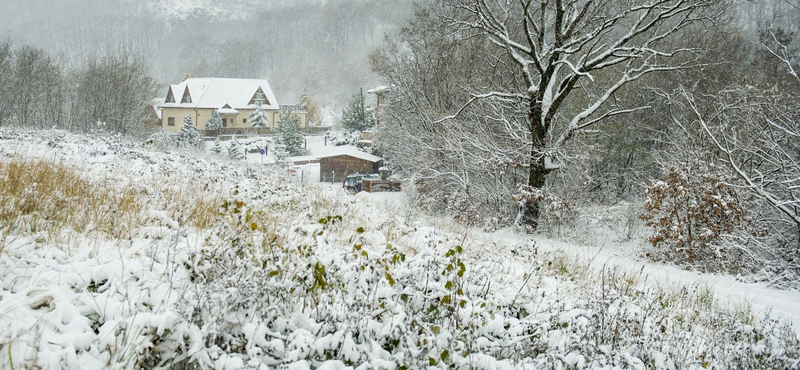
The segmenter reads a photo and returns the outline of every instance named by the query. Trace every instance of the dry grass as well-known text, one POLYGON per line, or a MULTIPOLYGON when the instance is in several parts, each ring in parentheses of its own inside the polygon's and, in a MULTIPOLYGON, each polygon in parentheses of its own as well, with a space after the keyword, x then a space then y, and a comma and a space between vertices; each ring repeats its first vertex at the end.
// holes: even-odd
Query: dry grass
POLYGON ((3 233, 19 233, 52 237, 59 235, 64 229, 71 229, 79 232, 98 231, 117 237, 127 237, 131 226, 135 225, 141 212, 140 201, 136 193, 130 190, 121 190, 114 188, 112 184, 93 185, 81 177, 79 172, 65 164, 49 160, 14 157, 0 164, 0 223, 3 233))
POLYGON ((201 229, 205 229, 213 226, 220 214, 221 201, 218 199, 219 197, 206 191, 194 191, 174 190, 177 189, 182 189, 189 185, 184 185, 180 186, 162 186, 162 195, 166 204, 172 209, 173 213, 171 216, 176 219, 180 219, 189 225, 201 229), (176 217, 175 211, 179 211, 183 217, 176 217))

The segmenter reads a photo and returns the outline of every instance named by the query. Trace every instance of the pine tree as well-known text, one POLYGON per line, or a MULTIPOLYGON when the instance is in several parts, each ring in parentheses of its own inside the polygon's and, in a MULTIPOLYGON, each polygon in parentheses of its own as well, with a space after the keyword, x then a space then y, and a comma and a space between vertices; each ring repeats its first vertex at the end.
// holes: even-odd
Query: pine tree
POLYGON ((289 154, 286 149, 286 146, 282 144, 276 144, 274 151, 275 159, 276 157, 275 163, 280 167, 286 167, 289 163, 288 158, 289 154))
POLYGON ((228 155, 231 160, 241 160, 245 158, 245 154, 241 145, 238 141, 234 135, 229 144, 228 149, 228 155))
POLYGON ((248 118, 251 123, 251 127, 267 127, 268 123, 268 114, 262 109, 263 101, 263 97, 259 95, 256 99, 255 103, 256 107, 249 115, 248 118))
POLYGON ((199 148, 202 143, 202 136, 196 128, 193 122, 191 115, 187 114, 184 118, 183 125, 182 125, 176 140, 177 147, 188 148, 199 148))
POLYGON ((210 118, 208 120, 205 124, 205 129, 208 130, 218 130, 223 127, 222 126, 222 119, 219 113, 218 114, 218 110, 214 110, 211 114, 210 118))
POLYGON ((375 126, 375 120, 371 110, 365 109, 362 95, 357 93, 353 95, 350 101, 343 111, 342 114, 342 126, 346 132, 363 131, 367 130, 375 126))
POLYGON ((285 146, 286 150, 290 156, 297 156, 308 155, 309 151, 304 147, 305 139, 301 130, 300 116, 292 114, 287 110, 282 110, 276 128, 276 144, 285 146))
POLYGON ((222 154, 222 147, 219 138, 216 138, 213 145, 210 150, 211 153, 219 155, 222 154))

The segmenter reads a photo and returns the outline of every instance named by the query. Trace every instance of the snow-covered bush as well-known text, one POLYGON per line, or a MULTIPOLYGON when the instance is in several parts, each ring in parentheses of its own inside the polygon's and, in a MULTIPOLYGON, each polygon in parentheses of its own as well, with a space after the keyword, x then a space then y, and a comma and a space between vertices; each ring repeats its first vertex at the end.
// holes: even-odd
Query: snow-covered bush
POLYGON ((529 240, 487 242, 441 226, 427 226, 421 219, 405 221, 393 207, 382 211, 351 196, 322 187, 300 187, 269 166, 246 167, 234 162, 215 163, 178 153, 146 152, 115 138, 68 136, 54 140, 46 134, 0 131, 0 164, 10 161, 9 153, 40 153, 53 142, 70 162, 53 164, 72 176, 19 177, 18 192, 2 192, 11 172, 0 174, 0 204, 42 202, 28 213, 9 214, 0 233, 0 362, 16 368, 71 369, 134 368, 359 368, 542 368, 792 368, 800 358, 800 347, 795 331, 778 321, 718 305, 708 288, 691 284, 681 287, 655 285, 639 272, 617 267, 595 272, 582 261, 557 252, 542 252, 529 240), (47 177, 62 178, 91 194, 127 194, 133 200, 84 205, 70 216, 102 221, 52 226, 49 233, 41 231, 59 204, 78 207, 88 194, 72 194, 64 188, 50 191, 47 177))
POLYGON ((362 137, 361 131, 347 132, 338 131, 334 132, 330 131, 326 133, 327 140, 331 143, 336 146, 347 145, 356 145, 362 137))
POLYGON ((268 148, 267 147, 271 146, 269 138, 256 136, 257 137, 237 138, 237 139, 240 144, 245 151, 249 153, 258 153, 260 149, 268 148))
POLYGON ((722 170, 709 163, 700 161, 684 161, 668 167, 661 178, 645 188, 645 211, 641 217, 655 231, 649 240, 656 249, 650 256, 656 259, 670 260, 682 264, 708 268, 714 270, 727 265, 731 268, 741 268, 736 251, 723 247, 722 238, 737 233, 747 232, 748 226, 745 207, 735 189, 730 185, 736 182, 734 178, 725 174, 722 170))

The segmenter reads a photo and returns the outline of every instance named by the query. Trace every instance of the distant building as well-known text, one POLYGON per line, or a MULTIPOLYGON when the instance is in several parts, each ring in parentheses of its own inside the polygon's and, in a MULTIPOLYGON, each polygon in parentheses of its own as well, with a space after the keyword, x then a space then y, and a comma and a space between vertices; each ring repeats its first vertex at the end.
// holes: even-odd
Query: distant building
POLYGON ((376 174, 383 163, 383 158, 359 151, 354 147, 347 146, 348 150, 344 149, 337 153, 335 152, 324 155, 318 156, 318 160, 320 164, 320 182, 342 182, 347 175, 358 173, 367 174, 376 174))
MULTIPOLYGON (((165 101, 160 105, 161 115, 161 128, 171 133, 179 131, 185 116, 189 113, 198 129, 203 130, 213 111, 217 110, 222 118, 223 128, 220 133, 227 133, 248 132, 251 125, 248 119, 250 113, 257 108, 257 101, 261 100, 261 109, 265 111, 268 117, 267 128, 274 128, 280 116, 280 107, 267 80, 259 79, 211 78, 192 78, 185 75, 183 81, 169 86, 165 101)), ((300 115, 302 128, 307 126, 307 112, 297 105, 286 106, 293 114, 300 115)))

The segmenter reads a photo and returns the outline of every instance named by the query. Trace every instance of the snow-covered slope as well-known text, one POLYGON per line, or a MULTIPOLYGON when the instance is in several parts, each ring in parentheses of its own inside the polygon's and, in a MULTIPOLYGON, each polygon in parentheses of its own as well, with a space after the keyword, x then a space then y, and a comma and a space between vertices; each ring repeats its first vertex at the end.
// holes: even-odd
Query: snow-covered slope
POLYGON ((649 278, 641 269, 614 268, 596 269, 572 254, 545 245, 550 241, 518 234, 484 234, 444 219, 420 214, 395 194, 349 196, 333 186, 300 183, 297 179, 255 162, 235 163, 197 153, 160 149, 157 142, 134 143, 112 135, 84 136, 64 132, 0 129, 0 202, 4 221, 0 229, 0 368, 88 369, 189 367, 223 369, 311 368, 410 369, 430 367, 491 369, 518 368, 637 368, 797 368, 800 350, 794 329, 742 306, 718 305, 713 288, 695 280, 674 284, 649 278), (8 190, 22 179, 31 179, 20 192, 8 190), (32 176, 48 165, 57 176, 32 176))

